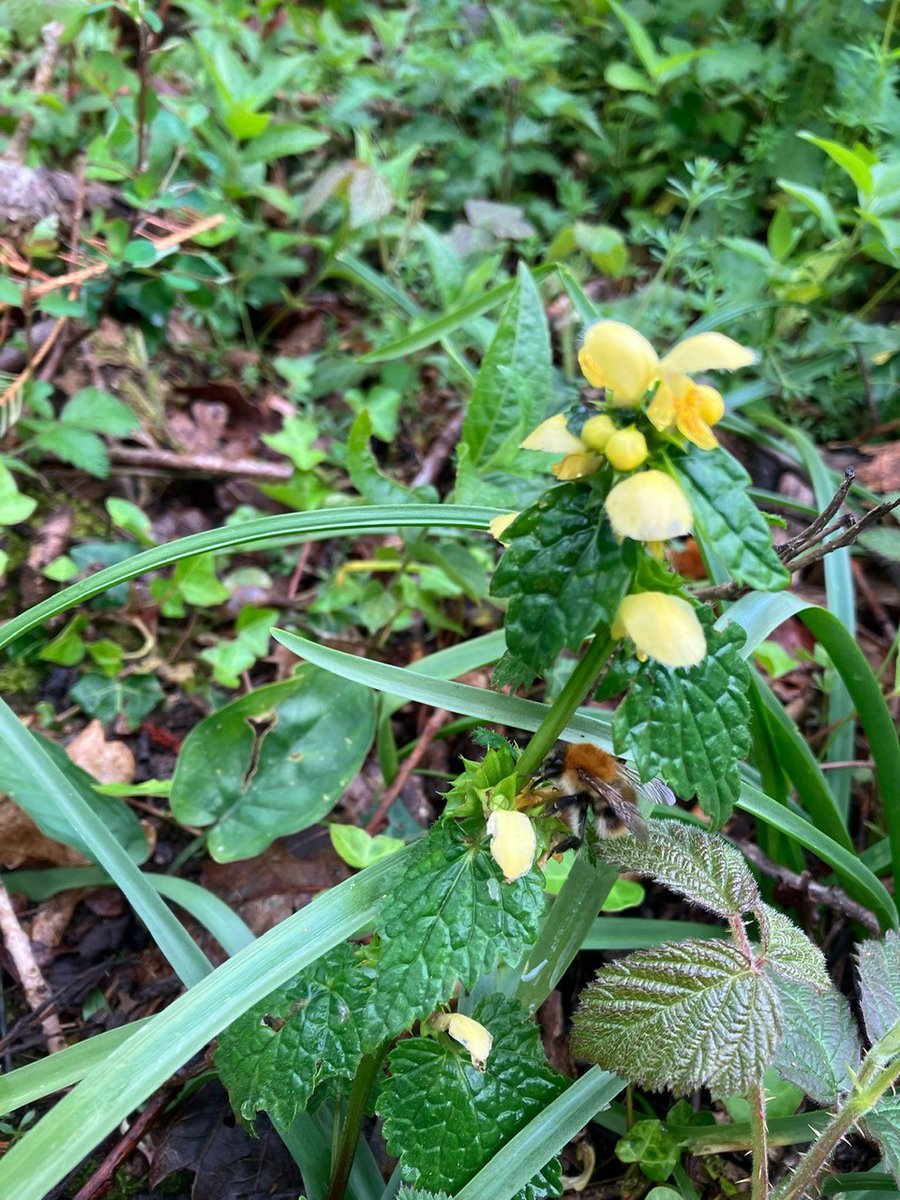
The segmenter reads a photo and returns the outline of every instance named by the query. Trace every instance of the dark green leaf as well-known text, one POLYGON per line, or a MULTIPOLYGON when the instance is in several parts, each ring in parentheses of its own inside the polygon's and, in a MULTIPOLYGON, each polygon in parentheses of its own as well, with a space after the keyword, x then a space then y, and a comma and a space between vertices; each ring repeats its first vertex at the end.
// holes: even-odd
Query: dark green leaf
MULTIPOLYGON (((566 1089, 569 1081, 548 1068, 536 1027, 515 1002, 496 994, 479 1004, 472 1015, 492 1033, 494 1043, 483 1072, 472 1066, 468 1052, 446 1037, 408 1039, 399 1043, 390 1056, 390 1076, 379 1096, 378 1108, 385 1118, 384 1133, 390 1153, 400 1155, 405 1176, 414 1184, 456 1192, 489 1161, 493 1153, 566 1089)), ((517 1196, 517 1200, 530 1200, 561 1193, 558 1163, 547 1165, 517 1196)))
POLYGON ((695 532, 723 563, 735 580, 762 591, 785 588, 790 581, 790 574, 781 562, 773 546, 769 527, 747 492, 751 479, 741 465, 724 449, 712 451, 694 451, 674 459, 676 473, 690 500, 695 519, 695 532))
POLYGON ((776 981, 784 1015, 784 1036, 777 1053, 774 1064, 781 1076, 802 1089, 815 1103, 832 1106, 841 1094, 848 1092, 852 1086, 851 1072, 856 1072, 860 1066, 860 1048, 858 1030, 847 999, 833 988, 823 991, 781 976, 776 981))
POLYGON ((884 1164, 890 1171, 900 1189, 900 1095, 885 1095, 873 1111, 866 1116, 863 1123, 866 1134, 877 1142, 883 1157, 884 1164))
POLYGON ((313 667, 304 666, 288 681, 262 687, 211 714, 189 733, 177 762, 170 801, 173 812, 182 823, 213 827, 208 834, 209 851, 218 862, 231 861, 260 853, 278 837, 304 829, 327 816, 359 769, 375 735, 375 701, 369 689, 313 667))
POLYGON ((632 572, 611 530, 595 492, 575 482, 553 488, 517 518, 506 532, 511 541, 494 574, 492 593, 510 600, 505 628, 509 652, 528 663, 537 674, 553 663, 564 646, 575 651, 601 620, 611 625, 629 584, 632 572))
POLYGON ((707 1085, 716 1097, 746 1092, 774 1058, 782 1023, 779 999, 773 983, 728 941, 691 939, 638 951, 602 969, 582 995, 573 1026, 573 1048, 578 1055, 645 1087, 684 1094, 707 1085))
POLYGON ((694 903, 724 918, 728 918, 756 908, 761 900, 753 874, 739 851, 722 838, 696 826, 668 820, 650 820, 648 824, 648 839, 643 843, 634 838, 602 839, 596 845, 597 857, 614 863, 626 872, 650 876, 694 903))
POLYGON ((727 818, 740 793, 739 764, 750 748, 749 669, 738 651, 745 637, 732 622, 723 632, 712 630, 704 608, 697 614, 706 627, 708 653, 696 667, 668 669, 651 660, 644 664, 616 712, 613 733, 616 752, 634 759, 642 780, 661 777, 681 798, 697 795, 703 808, 718 826, 727 818))
POLYGON ((882 940, 869 940, 862 943, 859 948, 858 969, 860 1000, 866 1031, 873 1045, 900 1021, 900 933, 889 929, 882 940))
POLYGON ((163 700, 163 692, 155 676, 142 674, 129 675, 113 679, 98 673, 87 673, 71 690, 71 698, 80 705, 88 716, 100 719, 106 725, 120 718, 125 731, 134 731, 141 722, 163 700))
POLYGON ((527 945, 535 938, 544 903, 540 872, 535 869, 512 883, 504 883, 502 873, 489 855, 486 840, 471 842, 458 827, 434 826, 417 848, 394 894, 382 905, 379 928, 383 943, 375 1001, 377 1013, 390 1028, 403 1029, 451 995, 458 981, 470 989, 479 977, 502 961, 517 963, 527 945))

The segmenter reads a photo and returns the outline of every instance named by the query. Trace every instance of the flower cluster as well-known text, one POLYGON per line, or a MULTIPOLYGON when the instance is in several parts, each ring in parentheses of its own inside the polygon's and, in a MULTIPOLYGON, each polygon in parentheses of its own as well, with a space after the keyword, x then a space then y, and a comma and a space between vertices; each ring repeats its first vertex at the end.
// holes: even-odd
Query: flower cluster
MULTIPOLYGON (((713 428, 726 411, 722 396, 714 387, 693 381, 694 373, 710 370, 734 370, 756 362, 755 353, 722 334, 709 332, 686 338, 661 358, 640 332, 618 321, 601 321, 588 328, 577 360, 589 384, 605 392, 596 412, 574 433, 564 413, 548 418, 523 441, 523 448, 564 456, 550 468, 561 482, 593 475, 608 464, 615 480, 605 498, 605 509, 615 536, 641 542, 651 556, 662 561, 666 541, 690 534, 694 517, 687 497, 675 479, 664 469, 665 460, 656 452, 671 444, 684 449, 688 443, 706 452, 719 446, 713 428)), ((640 658, 651 657, 670 668, 697 665, 706 653, 706 638, 690 602, 666 592, 645 591, 625 596, 612 629, 613 636, 631 638, 640 658)), ((513 517, 498 518, 491 529, 498 538, 513 517)))

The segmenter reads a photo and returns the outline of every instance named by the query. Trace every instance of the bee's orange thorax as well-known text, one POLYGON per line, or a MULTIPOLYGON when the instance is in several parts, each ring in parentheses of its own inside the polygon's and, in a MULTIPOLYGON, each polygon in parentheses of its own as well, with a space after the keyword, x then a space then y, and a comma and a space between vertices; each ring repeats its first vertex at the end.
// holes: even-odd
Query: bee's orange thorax
POLYGON ((583 771, 592 774, 608 784, 616 781, 619 775, 619 765, 616 758, 594 745, 584 743, 567 746, 565 757, 565 766, 566 770, 583 771))

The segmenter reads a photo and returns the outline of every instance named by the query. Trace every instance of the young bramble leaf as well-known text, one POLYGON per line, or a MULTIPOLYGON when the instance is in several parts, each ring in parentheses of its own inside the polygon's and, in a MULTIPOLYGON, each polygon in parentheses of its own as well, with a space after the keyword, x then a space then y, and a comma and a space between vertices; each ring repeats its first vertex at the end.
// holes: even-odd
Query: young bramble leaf
POLYGON ((658 819, 648 821, 648 839, 644 843, 634 838, 602 839, 596 845, 596 856, 617 864, 624 871, 650 876, 694 903, 726 919, 759 906, 759 891, 749 867, 740 852, 723 839, 696 826, 658 819))
POLYGON ((746 1091, 760 1077, 773 1058, 781 1035, 782 1020, 778 996, 772 981, 750 963, 737 947, 727 941, 691 939, 638 951, 602 969, 583 994, 573 1024, 574 1053, 645 1087, 683 1094, 707 1085, 716 1098, 746 1091))
POLYGON ((877 1143, 882 1154, 885 1166, 889 1169, 900 1188, 900 1095, 885 1095, 873 1110, 864 1118, 863 1125, 865 1133, 877 1143))
POLYGON ((375 1005, 378 1015, 392 1028, 403 1029, 451 995, 458 980, 470 989, 480 975, 494 968, 500 960, 516 962, 535 937, 544 905, 541 873, 535 868, 508 885, 489 853, 487 839, 472 843, 458 827, 436 825, 420 844, 395 890, 382 906, 379 927, 383 943, 375 1005))
POLYGON ((615 1148, 615 1156, 623 1163, 639 1163, 643 1173, 649 1179, 660 1182, 669 1178, 680 1159, 683 1143, 681 1139, 669 1133, 663 1123, 658 1118, 636 1121, 626 1135, 620 1139, 615 1148))
POLYGON ((766 904, 760 904, 762 920, 766 927, 764 939, 764 956, 767 967, 779 975, 800 984, 805 984, 819 991, 831 991, 832 985, 827 970, 824 955, 788 917, 766 904))
POLYGON ((800 1088, 818 1104, 830 1106, 853 1086, 850 1074, 860 1068, 860 1047, 858 1030, 847 999, 832 987, 824 991, 780 975, 775 982, 781 1001, 784 1019, 784 1035, 773 1064, 782 1077, 800 1088))
POLYGON ((673 464, 678 478, 689 498, 695 519, 695 531, 704 543, 714 550, 734 579, 758 590, 777 590, 788 586, 790 576, 774 549, 768 525, 746 490, 752 481, 746 471, 728 452, 720 448, 714 451, 694 452, 676 458, 673 464))
POLYGON ((398 1194, 397 1200, 451 1200, 447 1193, 443 1192, 438 1193, 411 1188, 402 1185, 398 1194))
POLYGON ((495 572, 491 592, 510 601, 505 627, 508 650, 516 657, 525 661, 537 674, 553 663, 564 646, 575 651, 601 620, 611 625, 633 574, 609 526, 595 492, 581 485, 571 482, 551 489, 537 502, 522 513, 506 532, 511 540, 495 572))
POLYGON ((686 798, 696 794, 703 808, 718 826, 725 822, 740 791, 739 764, 750 748, 749 672, 738 651, 745 637, 733 623, 720 632, 713 629, 704 608, 696 612, 706 631, 708 653, 695 667, 668 669, 650 660, 642 666, 615 715, 613 733, 616 753, 633 758, 642 780, 660 777, 679 795, 686 798))
POLYGON ((371 977, 360 968, 360 949, 343 943, 256 1005, 221 1033, 215 1060, 236 1112, 251 1123, 259 1110, 266 1110, 276 1122, 287 1128, 299 1112, 303 1111, 321 1081, 333 1077, 352 1078, 366 1049, 382 1036, 371 1009, 371 977))
POLYGON ((858 971, 860 1002, 865 1026, 870 1042, 874 1044, 900 1021, 900 933, 890 929, 882 940, 869 940, 860 944, 858 960, 858 971))
MULTIPOLYGON (((390 1075, 379 1096, 378 1107, 385 1119, 384 1133, 390 1153, 400 1155, 405 1176, 412 1182, 455 1193, 485 1165, 495 1151, 565 1090, 569 1081, 552 1070, 546 1063, 537 1028, 517 1003, 501 995, 491 996, 478 1005, 473 1015, 493 1035, 493 1045, 483 1071, 472 1066, 468 1053, 448 1040, 417 1037, 400 1042, 390 1056, 390 1075)), ((554 1160, 517 1194, 516 1200, 531 1200, 561 1193, 559 1166, 554 1160)))

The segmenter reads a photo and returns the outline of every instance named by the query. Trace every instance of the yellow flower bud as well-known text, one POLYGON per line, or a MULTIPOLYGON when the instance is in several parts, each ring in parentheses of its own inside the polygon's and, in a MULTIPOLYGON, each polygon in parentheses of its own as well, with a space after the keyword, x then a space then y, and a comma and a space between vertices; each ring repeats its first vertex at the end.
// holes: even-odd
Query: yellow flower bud
POLYGON ((618 406, 637 406, 658 376, 659 362, 656 352, 646 338, 632 327, 618 321, 601 321, 588 328, 578 358, 579 364, 585 376, 593 386, 605 388, 609 392, 612 403, 618 406))
POLYGON ((492 1048, 492 1036, 488 1029, 472 1018, 459 1013, 436 1012, 428 1020, 428 1024, 439 1031, 447 1033, 469 1051, 473 1066, 483 1071, 492 1048))
POLYGON ((605 507, 614 533, 620 538, 628 537, 643 542, 661 542, 690 533, 692 526, 692 512, 685 493, 672 478, 659 470, 648 470, 628 477, 613 487, 606 498, 605 507))
POLYGON ((581 433, 581 439, 590 450, 602 453, 611 436, 616 433, 617 428, 611 417, 606 414, 598 414, 588 419, 583 426, 581 433))
POLYGON ((532 866, 536 851, 536 838, 533 822, 524 814, 517 811, 495 810, 488 816, 487 831, 491 838, 490 849, 491 855, 500 867, 507 882, 511 882, 526 873, 532 866))
POLYGON ((712 426, 722 419, 725 412, 725 406, 723 398, 720 392, 711 385, 694 385, 698 400, 700 417, 707 425, 712 426))
POLYGON ((634 643, 639 657, 646 656, 672 668, 695 666, 702 660, 707 650, 705 634, 692 606, 682 598, 662 592, 647 592, 627 596, 623 599, 613 626, 613 635, 621 637, 625 633, 634 643))
POLYGON ((605 454, 609 462, 617 471, 631 471, 642 465, 648 457, 648 448, 644 434, 633 426, 616 431, 609 439, 606 445, 605 454))

